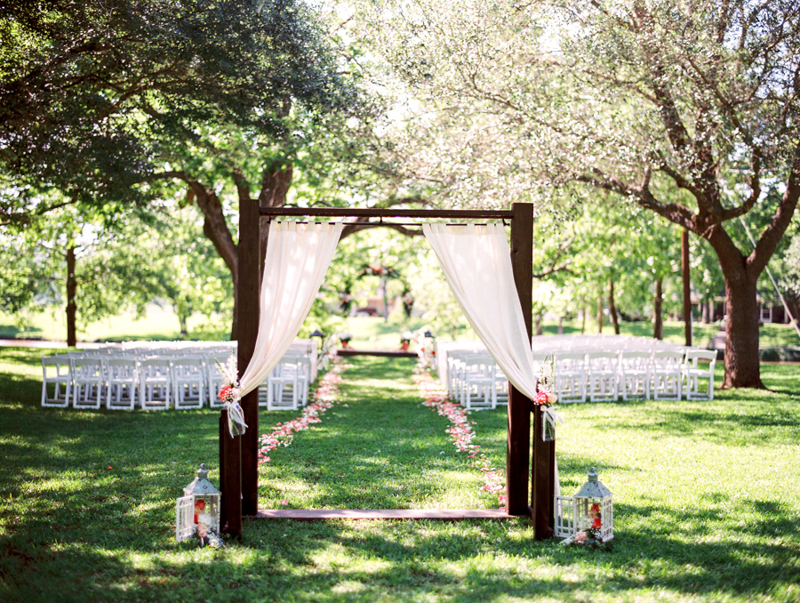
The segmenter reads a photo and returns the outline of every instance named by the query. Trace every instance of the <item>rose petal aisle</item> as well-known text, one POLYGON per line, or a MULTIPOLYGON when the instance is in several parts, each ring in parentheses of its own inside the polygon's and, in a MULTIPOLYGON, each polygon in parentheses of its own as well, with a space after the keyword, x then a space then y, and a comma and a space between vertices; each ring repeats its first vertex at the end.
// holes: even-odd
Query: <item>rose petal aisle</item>
POLYGON ((339 384, 346 369, 352 366, 343 362, 341 358, 334 357, 331 370, 320 379, 319 385, 314 395, 314 401, 303 409, 300 417, 287 422, 280 422, 273 426, 270 433, 266 433, 261 436, 261 445, 258 451, 259 465, 272 461, 268 453, 280 446, 288 446, 292 443, 295 433, 309 429, 315 429, 314 424, 321 422, 320 416, 339 402, 339 384))
POLYGON ((504 470, 492 467, 490 461, 480 450, 480 446, 473 443, 475 432, 473 427, 476 423, 470 420, 468 411, 450 399, 446 391, 438 380, 434 379, 425 365, 421 363, 414 370, 414 379, 420 393, 424 400, 423 404, 451 422, 451 426, 446 430, 458 451, 467 453, 467 458, 471 459, 471 467, 478 469, 482 472, 484 483, 481 487, 482 491, 498 494, 498 502, 501 506, 506 504, 504 470))

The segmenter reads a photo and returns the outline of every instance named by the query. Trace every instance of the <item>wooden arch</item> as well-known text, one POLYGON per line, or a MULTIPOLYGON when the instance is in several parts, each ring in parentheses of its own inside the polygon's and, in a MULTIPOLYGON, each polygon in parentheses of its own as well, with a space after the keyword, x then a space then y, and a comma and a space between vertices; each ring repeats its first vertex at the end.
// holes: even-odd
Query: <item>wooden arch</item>
MULTIPOLYGON (((261 208, 257 199, 241 202, 239 224, 238 295, 238 368, 241 375, 252 358, 258 329, 261 268, 260 217, 381 218, 432 220, 440 219, 505 220, 511 223, 511 260, 517 291, 520 299, 529 342, 532 334, 532 272, 533 204, 514 203, 511 210, 417 210, 306 208, 261 208)), ((531 450, 531 413, 535 435, 541 433, 541 413, 533 411, 532 401, 510 385, 509 392, 506 479, 506 513, 510 516, 532 516, 536 540, 553 536, 555 448, 554 442, 543 442, 541 437, 534 437, 531 450), (532 487, 529 500, 529 474, 532 487)), ((242 516, 258 516, 258 389, 242 398, 242 404, 248 429, 242 437, 230 438, 224 410, 220 419, 220 460, 223 532, 235 536, 241 536, 242 516), (241 499, 241 504, 229 503, 241 499)))

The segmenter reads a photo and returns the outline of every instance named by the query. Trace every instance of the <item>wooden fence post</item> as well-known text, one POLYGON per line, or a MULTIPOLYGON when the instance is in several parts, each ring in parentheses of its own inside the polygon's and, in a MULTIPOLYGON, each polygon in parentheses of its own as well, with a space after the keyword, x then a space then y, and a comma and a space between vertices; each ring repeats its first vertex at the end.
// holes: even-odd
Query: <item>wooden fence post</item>
MULTIPOLYGON (((529 466, 531 401, 515 388, 509 384, 507 459, 506 476, 506 512, 510 515, 525 515, 529 514, 528 503, 528 480, 529 466)), ((527 332, 527 339, 530 345, 532 330, 532 253, 533 231, 533 206, 529 204, 515 203, 512 207, 513 216, 511 227, 511 259, 516 287, 521 305, 527 332)))

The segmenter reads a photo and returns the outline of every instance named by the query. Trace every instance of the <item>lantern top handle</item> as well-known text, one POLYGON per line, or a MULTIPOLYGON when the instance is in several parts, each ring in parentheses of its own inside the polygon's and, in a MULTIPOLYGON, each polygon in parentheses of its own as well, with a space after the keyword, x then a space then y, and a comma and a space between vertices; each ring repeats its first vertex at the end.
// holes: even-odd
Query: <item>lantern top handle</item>
POLYGON ((201 479, 207 479, 209 471, 208 470, 205 464, 206 463, 201 463, 197 471, 197 477, 201 479))
POLYGON ((597 482, 598 480, 598 474, 595 467, 592 467, 589 472, 588 475, 588 481, 593 482, 597 482))

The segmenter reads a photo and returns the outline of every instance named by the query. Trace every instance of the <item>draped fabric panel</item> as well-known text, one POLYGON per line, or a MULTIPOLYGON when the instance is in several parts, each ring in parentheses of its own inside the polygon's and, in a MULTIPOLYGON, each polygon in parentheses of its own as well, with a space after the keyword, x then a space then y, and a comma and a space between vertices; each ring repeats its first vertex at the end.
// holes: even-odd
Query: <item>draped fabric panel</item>
MULTIPOLYGON (((513 274, 509 249, 503 225, 497 224, 477 225, 450 225, 425 223, 423 232, 434 250, 453 293, 466 318, 510 382, 518 390, 531 399, 535 398, 538 372, 535 366, 513 274)), ((556 497, 561 493, 557 460, 555 461, 554 490, 556 497)))
POLYGON ((242 397, 256 388, 270 373, 279 362, 294 340, 314 301, 335 252, 343 227, 343 223, 320 223, 298 224, 294 221, 282 222, 273 221, 270 225, 269 236, 260 296, 260 318, 254 353, 240 380, 240 388, 242 397))
POLYGON ((435 252, 448 282, 466 318, 510 382, 528 398, 535 398, 537 373, 515 283, 504 226, 497 224, 477 225, 473 224, 461 225, 429 224, 425 223, 422 230, 435 252))

